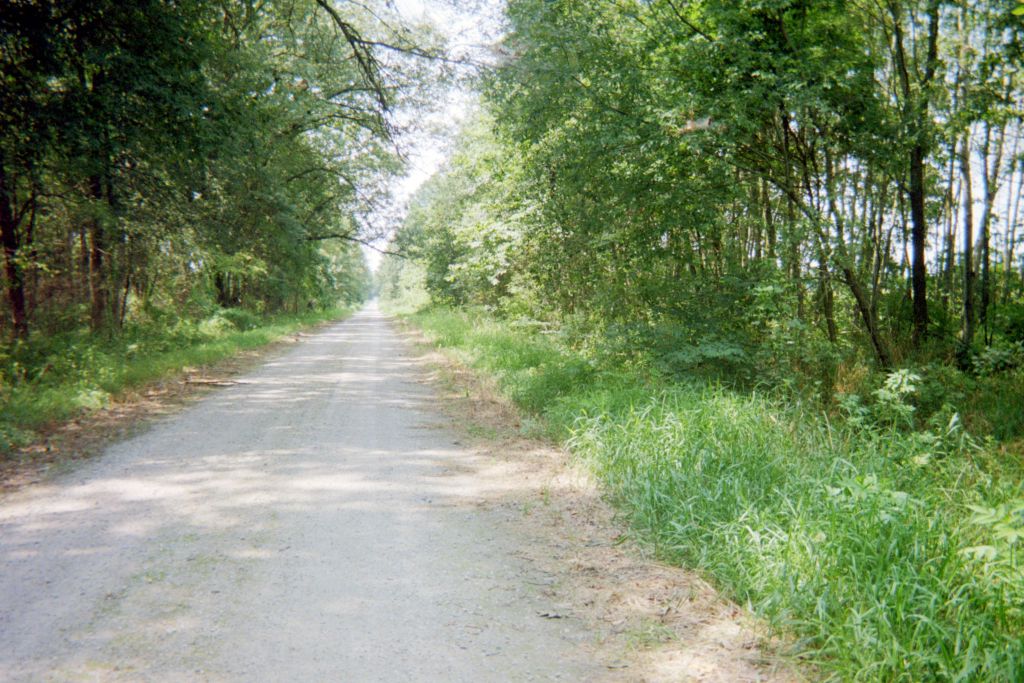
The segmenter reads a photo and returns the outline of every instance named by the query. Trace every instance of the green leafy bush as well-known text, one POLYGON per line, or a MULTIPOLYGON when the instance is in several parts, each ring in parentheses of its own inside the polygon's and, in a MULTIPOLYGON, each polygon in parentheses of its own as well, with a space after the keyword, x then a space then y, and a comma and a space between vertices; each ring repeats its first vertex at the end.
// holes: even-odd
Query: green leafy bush
POLYGON ((228 308, 220 312, 220 316, 231 323, 236 330, 243 331, 248 331, 258 328, 262 323, 262 318, 249 310, 242 308, 228 308))
POLYGON ((989 376, 1015 369, 1024 366, 1024 341, 1014 342, 1003 341, 983 348, 975 356, 972 364, 976 373, 981 376, 989 376))
POLYGON ((1024 302, 1020 301, 1012 301, 1003 304, 996 308, 993 315, 997 326, 1001 333, 1011 342, 1024 342, 1024 302))

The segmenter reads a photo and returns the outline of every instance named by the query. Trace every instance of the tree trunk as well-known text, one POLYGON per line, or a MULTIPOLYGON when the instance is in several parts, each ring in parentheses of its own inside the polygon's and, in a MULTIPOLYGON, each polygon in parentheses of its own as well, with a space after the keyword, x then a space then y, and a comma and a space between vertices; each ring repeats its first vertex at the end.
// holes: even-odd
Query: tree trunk
MULTIPOLYGON (((1013 271, 1013 264, 1015 253, 1015 245, 1017 234, 1021 194, 1024 190, 1024 163, 1018 164, 1016 191, 1009 194, 1013 197, 1012 209, 1008 207, 1007 213, 1008 219, 1007 235, 1004 256, 1004 275, 1003 298, 1008 301, 1011 294, 1011 282, 1013 271)), ((1013 157, 1017 156, 1015 151, 1013 157)))
POLYGON ((39 292, 39 255, 36 245, 37 210, 36 201, 36 192, 37 188, 33 187, 27 208, 28 214, 28 222, 24 234, 23 249, 27 250, 28 273, 22 273, 25 298, 26 320, 32 318, 38 302, 39 292))
POLYGON ((766 236, 767 243, 766 250, 768 258, 772 260, 775 266, 776 254, 776 239, 777 241, 776 228, 771 203, 771 195, 769 185, 766 179, 762 181, 764 223, 767 229, 766 236))
POLYGON ((820 290, 823 316, 825 320, 828 339, 832 345, 838 344, 838 328, 835 320, 834 305, 834 293, 831 282, 831 274, 826 260, 822 258, 821 265, 819 269, 820 281, 820 290))
POLYGON ((857 276, 849 262, 840 262, 840 269, 849 288, 854 297, 857 308, 865 325, 877 359, 881 368, 887 369, 893 366, 892 356, 882 338, 875 313, 867 296, 857 276))
MULTIPOLYGON (((98 214, 100 207, 94 206, 94 214, 89 222, 90 240, 89 263, 89 286, 91 309, 90 321, 92 329, 96 331, 102 330, 106 323, 108 308, 108 291, 104 268, 106 248, 106 238, 104 221, 98 214)), ((93 200, 98 203, 104 200, 103 184, 100 175, 94 175, 89 178, 90 193, 93 200)))
POLYGON ((89 248, 89 230, 83 226, 77 233, 78 248, 77 261, 77 271, 78 277, 77 284, 77 293, 79 302, 91 301, 91 288, 89 248))
POLYGON ((25 299, 24 278, 18 261, 20 241, 18 230, 19 221, 16 210, 14 189, 8 186, 6 170, 3 165, 4 159, 0 153, 0 234, 4 255, 4 272, 12 331, 16 338, 27 338, 28 328, 25 299))
POLYGON ((784 265, 795 287, 797 298, 797 319, 804 320, 804 289, 801 281, 800 242, 796 229, 797 222, 796 217, 797 208, 796 199, 798 195, 795 181, 793 177, 792 158, 790 144, 792 133, 789 115, 783 109, 781 116, 782 135, 785 169, 785 190, 787 205, 786 223, 788 248, 782 261, 788 256, 790 263, 784 265))
POLYGON ((131 289, 131 279, 130 272, 125 273, 122 293, 117 314, 119 328, 123 328, 126 319, 128 299, 131 289))
POLYGON ((890 13, 893 20, 893 58, 902 93, 904 111, 913 145, 910 150, 908 195, 910 200, 912 231, 911 281, 913 312, 912 344, 917 347, 927 335, 929 320, 927 301, 927 271, 925 253, 927 230, 925 207, 926 193, 924 184, 927 131, 929 120, 929 103, 926 89, 935 75, 938 61, 937 48, 939 25, 939 0, 930 0, 927 7, 928 23, 926 35, 926 54, 923 72, 909 65, 904 40, 902 8, 894 2, 890 6, 890 13), (911 83, 911 70, 916 76, 916 88, 911 83))
POLYGON ((955 169, 956 161, 955 139, 949 146, 949 157, 948 180, 944 200, 944 230, 942 246, 942 250, 938 256, 942 281, 942 300, 943 310, 948 314, 951 299, 953 295, 954 283, 956 216, 958 206, 954 193, 954 188, 956 177, 955 169))
POLYGON ((994 155, 991 154, 991 136, 993 132, 990 124, 986 123, 984 143, 982 148, 983 160, 982 168, 983 172, 983 211, 979 227, 978 248, 981 270, 981 288, 979 320, 983 330, 985 344, 990 343, 989 309, 992 295, 990 246, 991 240, 991 224, 996 196, 999 190, 1005 139, 1005 125, 998 132, 999 136, 994 155))
POLYGON ((909 190, 912 222, 911 243, 912 261, 911 272, 913 307, 913 326, 912 343, 915 347, 920 345, 927 334, 929 321, 927 298, 927 272, 925 256, 927 229, 925 210, 924 164, 925 150, 921 144, 917 144, 911 151, 910 170, 910 186, 909 190))
MULTIPOLYGON (((835 176, 832 156, 826 151, 824 155, 828 208, 836 234, 834 257, 854 298, 879 363, 883 369, 892 367, 893 362, 891 354, 881 335, 876 310, 866 292, 855 270, 854 262, 850 257, 846 247, 844 218, 837 205, 835 187, 835 176)), ((823 229, 819 225, 818 233, 824 259, 824 247, 828 241, 823 229)))
POLYGON ((214 274, 214 286, 216 293, 217 304, 223 308, 229 308, 231 303, 228 278, 222 273, 219 272, 214 274))
MULTIPOLYGON (((974 294, 976 276, 973 263, 973 205, 972 176, 970 160, 970 132, 968 131, 965 137, 960 157, 961 161, 961 180, 963 188, 962 204, 964 208, 963 229, 963 275, 964 279, 962 335, 961 340, 962 353, 966 354, 973 342, 975 327, 974 294)), ((966 355, 961 356, 961 365, 966 364, 966 355)))

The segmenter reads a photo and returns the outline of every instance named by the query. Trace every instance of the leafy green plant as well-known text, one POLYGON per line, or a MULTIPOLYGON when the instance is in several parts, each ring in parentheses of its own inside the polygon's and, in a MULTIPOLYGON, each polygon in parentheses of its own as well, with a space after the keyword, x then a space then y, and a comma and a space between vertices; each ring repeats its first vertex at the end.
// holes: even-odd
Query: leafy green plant
POLYGON ((880 422, 897 427, 910 429, 914 428, 914 417, 915 407, 910 401, 917 391, 917 387, 921 380, 921 376, 906 369, 901 369, 892 372, 887 376, 882 386, 873 393, 875 399, 874 412, 880 422))
POLYGON ((247 331, 255 329, 261 325, 262 321, 260 317, 252 312, 243 308, 231 308, 220 311, 220 317, 230 322, 233 327, 239 331, 247 331))
POLYGON ((999 617, 1009 624, 1024 622, 1024 556, 1021 550, 1024 545, 1024 499, 1017 498, 993 507, 974 505, 968 506, 972 512, 968 522, 978 528, 984 543, 963 548, 961 552, 1001 596, 999 617))
POLYGON ((799 656, 811 659, 830 679, 861 681, 1018 681, 1024 671, 1024 624, 1020 545, 1024 531, 1019 488, 1023 470, 974 439, 951 404, 935 409, 919 430, 909 428, 916 416, 911 408, 923 385, 920 372, 904 371, 889 374, 867 404, 854 394, 839 398, 845 417, 832 420, 787 395, 744 393, 697 381, 669 382, 641 373, 641 367, 601 364, 578 376, 563 373, 575 351, 499 321, 434 309, 413 319, 482 371, 493 375, 533 418, 553 427, 530 430, 565 437, 571 450, 589 464, 639 533, 663 559, 703 570, 729 596, 749 606, 783 634, 799 656), (546 387, 535 394, 521 392, 524 386, 546 387))
POLYGON ((976 373, 982 376, 989 376, 1024 366, 1024 340, 1015 342, 1002 342, 988 346, 980 350, 973 358, 972 366, 976 373))
POLYGON ((987 507, 975 505, 968 506, 972 512, 969 522, 982 528, 991 535, 991 545, 975 546, 963 549, 963 553, 979 559, 1005 564, 1014 570, 1019 569, 1017 559, 1019 547, 1024 546, 1024 499, 1018 499, 993 507, 987 507))

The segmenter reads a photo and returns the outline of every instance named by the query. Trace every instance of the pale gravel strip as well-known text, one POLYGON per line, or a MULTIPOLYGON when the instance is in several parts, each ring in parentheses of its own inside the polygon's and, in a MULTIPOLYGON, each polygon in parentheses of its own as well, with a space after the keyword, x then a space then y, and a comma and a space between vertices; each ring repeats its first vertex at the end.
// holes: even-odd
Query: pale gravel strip
POLYGON ((0 500, 0 680, 289 681, 589 681, 607 678, 592 637, 576 619, 543 619, 552 608, 536 590, 545 578, 517 549, 517 541, 497 512, 474 504, 493 492, 470 476, 451 476, 475 456, 461 446, 434 408, 433 390, 417 381, 423 371, 377 310, 370 308, 307 339, 290 352, 143 434, 113 447, 100 457, 44 484, 28 487, 0 500))

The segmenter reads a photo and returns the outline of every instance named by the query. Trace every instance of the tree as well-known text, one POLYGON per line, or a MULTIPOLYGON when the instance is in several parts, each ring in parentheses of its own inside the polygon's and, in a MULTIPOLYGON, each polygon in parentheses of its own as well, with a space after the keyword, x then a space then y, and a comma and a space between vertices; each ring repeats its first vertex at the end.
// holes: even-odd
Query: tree
POLYGON ((890 0, 880 3, 801 2, 681 3, 671 0, 588 3, 515 0, 508 5, 510 31, 502 46, 505 59, 486 82, 485 107, 494 124, 491 152, 474 152, 503 183, 502 202, 486 204, 450 185, 458 175, 451 168, 424 193, 398 241, 417 243, 435 294, 458 301, 480 301, 565 322, 598 337, 628 332, 641 348, 669 339, 712 348, 723 341, 798 368, 813 350, 822 365, 865 351, 884 369, 915 356, 951 354, 958 321, 973 338, 975 266, 981 271, 981 316, 991 323, 993 269, 1009 265, 1013 241, 1000 222, 999 206, 1012 213, 1016 166, 1006 159, 1021 122, 1010 113, 1020 97, 1016 74, 1021 57, 1019 20, 1011 25, 1001 3, 961 4, 927 0, 890 0), (515 287, 467 277, 475 265, 508 258, 502 267, 514 275, 515 287), (936 322, 928 296, 939 291, 945 306, 936 322), (776 292, 778 305, 766 306, 758 292, 776 292), (508 235, 492 245, 488 236, 511 225, 508 235), (950 285, 959 267, 966 292, 950 285), (961 321, 950 320, 960 296, 961 321))
POLYGON ((385 3, 336 3, 314 0, 220 3, 203 0, 120 2, 63 1, 47 3, 16 3, 0 17, 3 112, 0 136, 0 227, 4 249, 4 286, 10 333, 24 337, 35 324, 54 331, 87 320, 94 332, 115 333, 133 314, 165 308, 200 315, 214 304, 268 311, 306 306, 348 279, 336 269, 351 268, 358 279, 365 275, 353 248, 368 239, 366 218, 386 196, 386 179, 403 165, 393 142, 392 109, 424 96, 443 54, 435 39, 402 27, 385 3), (328 239, 349 243, 346 247, 329 246, 328 239))

